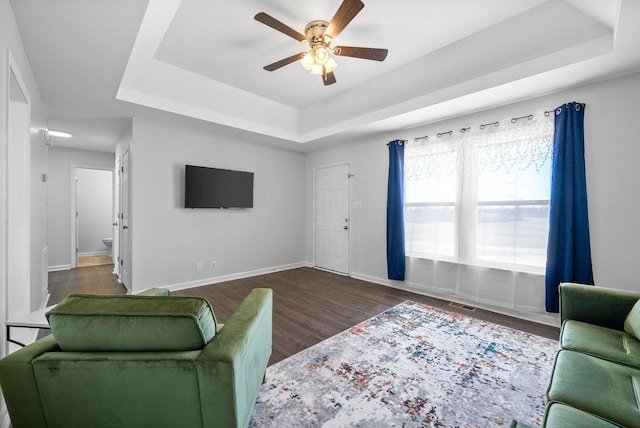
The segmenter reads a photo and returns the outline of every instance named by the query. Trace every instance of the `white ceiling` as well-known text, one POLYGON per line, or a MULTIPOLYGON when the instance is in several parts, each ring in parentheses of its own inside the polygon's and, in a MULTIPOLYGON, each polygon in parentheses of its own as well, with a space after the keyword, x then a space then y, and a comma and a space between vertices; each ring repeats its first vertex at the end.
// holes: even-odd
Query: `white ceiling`
POLYGON ((640 0, 364 0, 365 6, 333 44, 390 49, 384 63, 337 56, 336 85, 326 86, 295 62, 271 73, 261 67, 306 49, 299 42, 252 19, 257 12, 265 12, 302 33, 307 22, 318 19, 330 20, 342 0, 319 1, 251 0, 236 1, 206 0, 10 0, 20 32, 49 117, 49 127, 74 133, 70 140, 54 140, 54 145, 111 151, 135 115, 304 152, 371 133, 405 129, 454 115, 462 114, 640 70, 640 0))

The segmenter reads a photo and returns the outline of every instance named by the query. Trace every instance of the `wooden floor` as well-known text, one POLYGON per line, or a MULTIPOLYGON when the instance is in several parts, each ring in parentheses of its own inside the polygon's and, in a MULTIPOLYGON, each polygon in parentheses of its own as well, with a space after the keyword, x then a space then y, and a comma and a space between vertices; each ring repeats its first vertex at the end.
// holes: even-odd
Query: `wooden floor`
POLYGON ((113 268, 113 260, 112 256, 108 255, 99 255, 97 256, 79 256, 77 262, 77 267, 85 267, 103 265, 111 265, 113 268))
MULTIPOLYGON (((310 268, 301 268, 178 291, 171 293, 177 295, 191 295, 204 297, 211 302, 219 322, 224 324, 252 288, 266 287, 274 290, 273 337, 273 351, 270 364, 277 362, 351 327, 406 300, 412 300, 558 340, 559 329, 478 309, 470 311, 449 306, 448 302, 310 268)), ((71 292, 110 294, 122 294, 126 291, 111 272, 112 267, 99 266, 50 273, 50 305, 71 292)))
POLYGON ((113 274, 114 266, 113 264, 92 266, 60 271, 49 272, 48 277, 48 289, 50 294, 47 305, 53 305, 58 303, 68 295, 72 293, 101 294, 126 294, 126 289, 122 284, 118 282, 115 274, 113 274))

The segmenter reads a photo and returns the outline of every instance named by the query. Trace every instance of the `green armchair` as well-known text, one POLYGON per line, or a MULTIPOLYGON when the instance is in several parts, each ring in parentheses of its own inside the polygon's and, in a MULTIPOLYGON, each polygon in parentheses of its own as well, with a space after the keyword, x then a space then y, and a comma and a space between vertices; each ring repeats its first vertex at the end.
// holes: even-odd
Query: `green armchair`
POLYGON ((0 360, 0 383, 14 428, 63 427, 246 427, 249 423, 260 385, 263 381, 272 346, 272 290, 255 288, 241 304, 224 326, 218 325, 207 300, 195 297, 157 296, 101 296, 71 295, 48 314, 52 334, 0 360))

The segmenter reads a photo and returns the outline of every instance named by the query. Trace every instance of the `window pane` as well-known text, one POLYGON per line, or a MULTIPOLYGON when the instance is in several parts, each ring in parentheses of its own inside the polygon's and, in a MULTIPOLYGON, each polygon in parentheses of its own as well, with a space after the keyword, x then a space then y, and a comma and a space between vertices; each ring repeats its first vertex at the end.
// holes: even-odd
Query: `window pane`
POLYGON ((407 179, 405 182, 405 203, 418 203, 420 202, 437 203, 455 202, 456 197, 456 177, 454 174, 431 177, 424 177, 417 179, 407 179))
POLYGON ((548 230, 549 205, 531 205, 505 206, 479 206, 477 210, 478 218, 476 233, 476 256, 479 260, 542 267, 546 265, 546 257, 548 230))
POLYGON ((541 166, 539 170, 535 168, 529 168, 522 170, 516 167, 509 170, 485 171, 479 173, 478 181, 478 201, 511 201, 534 200, 549 200, 551 184, 551 158, 541 166))
POLYGON ((441 144, 430 144, 424 145, 408 146, 405 153, 408 155, 405 160, 405 203, 428 202, 452 202, 456 201, 458 169, 458 158, 459 154, 454 145, 449 145, 449 148, 443 148, 441 144))
POLYGON ((552 156, 552 139, 535 138, 527 141, 518 140, 501 144, 483 145, 477 146, 477 164, 479 185, 478 201, 543 200, 549 200, 552 156))
POLYGON ((454 256, 455 246, 455 206, 406 206, 404 211, 405 219, 405 237, 406 253, 411 256, 439 256, 450 259, 454 256))

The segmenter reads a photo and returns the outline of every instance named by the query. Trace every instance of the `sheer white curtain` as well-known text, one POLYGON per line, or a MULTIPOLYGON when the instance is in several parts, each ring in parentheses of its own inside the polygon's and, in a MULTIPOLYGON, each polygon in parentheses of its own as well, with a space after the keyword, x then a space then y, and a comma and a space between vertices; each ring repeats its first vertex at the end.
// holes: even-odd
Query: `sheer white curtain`
POLYGON ((519 119, 514 123, 510 120, 502 120, 470 134, 466 152, 462 205, 462 215, 465 244, 461 251, 461 259, 473 264, 542 274, 546 263, 553 136, 553 121, 541 112, 537 115, 519 119))
POLYGON ((407 255, 452 261, 457 260, 458 243, 459 239, 458 228, 458 203, 463 167, 463 139, 455 139, 444 138, 430 140, 426 139, 406 144, 405 152, 405 247, 407 255))
POLYGON ((468 300, 520 310, 538 312, 544 309, 544 269, 546 258, 553 130, 553 120, 539 112, 516 120, 509 118, 493 123, 456 130, 417 141, 410 140, 405 149, 405 224, 406 250, 409 257, 408 280, 415 286, 461 296, 468 300))

